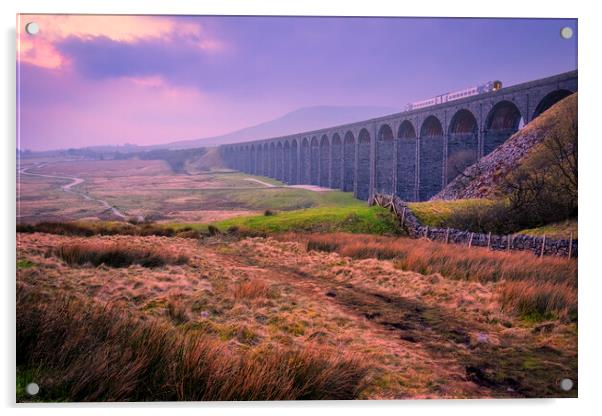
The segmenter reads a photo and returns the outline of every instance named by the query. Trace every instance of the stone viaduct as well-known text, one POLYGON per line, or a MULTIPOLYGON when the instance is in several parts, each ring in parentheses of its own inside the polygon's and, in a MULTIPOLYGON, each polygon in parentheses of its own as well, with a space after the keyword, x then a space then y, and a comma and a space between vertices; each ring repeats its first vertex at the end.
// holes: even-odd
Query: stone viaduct
POLYGON ((220 152, 228 167, 244 172, 275 178, 289 184, 310 184, 353 192, 358 199, 367 200, 373 193, 394 194, 406 201, 428 200, 467 167, 499 146, 521 127, 563 98, 577 91, 577 70, 508 87, 499 90, 472 96, 429 107, 323 129, 278 137, 220 146, 220 152))

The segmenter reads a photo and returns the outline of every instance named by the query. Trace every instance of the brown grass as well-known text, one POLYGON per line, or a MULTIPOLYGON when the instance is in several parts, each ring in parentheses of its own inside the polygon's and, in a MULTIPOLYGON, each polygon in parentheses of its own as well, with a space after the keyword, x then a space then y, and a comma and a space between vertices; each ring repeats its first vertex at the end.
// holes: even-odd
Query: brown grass
POLYGON ((365 235, 359 236, 340 233, 314 235, 307 237, 307 249, 334 252, 353 258, 361 258, 394 259, 397 266, 402 269, 427 274, 439 273, 446 277, 454 279, 473 280, 483 282, 507 280, 527 280, 563 282, 576 287, 577 281, 577 263, 573 260, 550 257, 539 258, 530 253, 490 251, 484 248, 471 248, 422 240, 365 235))
MULTIPOLYGON (((110 236, 115 235, 146 236, 177 237, 183 238, 200 239, 207 237, 223 236, 222 232, 216 227, 212 225, 208 226, 206 231, 195 229, 189 226, 179 227, 175 228, 164 224, 151 222, 143 223, 115 222, 92 221, 88 222, 84 221, 78 222, 42 222, 34 224, 18 224, 16 228, 18 233, 43 233, 68 236, 83 236, 88 237, 98 235, 110 236)), ((236 239, 250 237, 266 237, 267 233, 246 227, 238 226, 231 226, 226 231, 226 235, 236 239)))
POLYGON ((68 265, 81 265, 90 264, 97 266, 104 264, 111 267, 127 267, 133 264, 138 264, 144 267, 159 267, 168 264, 183 264, 187 262, 188 258, 182 255, 177 255, 154 248, 144 248, 122 243, 108 242, 76 242, 78 243, 63 244, 52 252, 54 254, 65 261, 68 265))
POLYGON ((577 261, 551 257, 540 258, 530 253, 490 251, 484 248, 471 248, 428 241, 372 236, 364 236, 360 237, 343 234, 311 235, 307 240, 307 249, 331 252, 354 258, 392 259, 397 267, 427 275, 438 273, 451 279, 473 280, 481 282, 502 282, 498 294, 503 309, 536 321, 555 318, 576 320, 577 312, 577 261))
POLYGON ((499 297, 503 310, 514 312, 531 319, 536 320, 556 318, 560 318, 564 320, 574 320, 577 315, 577 294, 574 288, 566 284, 562 283, 522 281, 513 281, 505 283, 500 289, 499 297))
POLYGON ((312 345, 297 349, 268 346, 248 351, 233 351, 226 343, 191 332, 184 332, 153 320, 141 320, 135 316, 109 306, 104 307, 72 299, 52 297, 36 288, 20 285, 17 292, 17 365, 22 369, 36 369, 39 375, 37 382, 41 385, 40 399, 46 401, 107 401, 246 400, 343 399, 355 399, 366 386, 369 365, 352 353, 341 353, 312 345))
POLYGON ((274 295, 274 291, 270 287, 264 280, 254 278, 248 281, 242 282, 235 284, 233 292, 235 299, 239 300, 252 299, 263 298, 267 298, 274 295))

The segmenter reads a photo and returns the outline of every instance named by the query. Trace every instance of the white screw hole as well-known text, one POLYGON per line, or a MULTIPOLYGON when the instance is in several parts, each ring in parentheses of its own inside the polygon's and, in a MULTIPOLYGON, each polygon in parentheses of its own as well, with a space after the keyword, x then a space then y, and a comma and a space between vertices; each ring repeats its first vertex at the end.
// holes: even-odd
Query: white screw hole
POLYGON ((27 33, 30 35, 35 35, 38 33, 40 29, 38 24, 34 22, 31 22, 27 23, 25 28, 27 33))
POLYGON ((560 32, 561 37, 564 39, 571 39, 573 36, 573 32, 572 28, 567 26, 568 27, 563 27, 560 32))
POLYGON ((40 389, 37 383, 28 383, 26 387, 26 392, 31 396, 37 395, 38 394, 40 389))
POLYGON ((562 379, 560 383, 560 388, 565 391, 570 391, 573 387, 573 382, 571 379, 565 378, 566 379, 562 379))

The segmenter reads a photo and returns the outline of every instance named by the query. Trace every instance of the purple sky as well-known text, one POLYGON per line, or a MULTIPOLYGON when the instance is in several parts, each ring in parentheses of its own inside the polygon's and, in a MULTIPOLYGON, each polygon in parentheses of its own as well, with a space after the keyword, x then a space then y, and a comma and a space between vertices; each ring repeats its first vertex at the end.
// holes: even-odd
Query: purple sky
POLYGON ((570 26, 577 33, 577 20, 499 19, 356 18, 258 17, 190 17, 21 15, 19 23, 19 82, 20 148, 39 150, 95 145, 133 143, 141 145, 217 135, 269 120, 301 107, 320 105, 374 105, 401 108, 408 102, 498 78, 508 85, 577 69, 577 39, 565 40, 558 35, 562 26, 570 26), (33 37, 23 31, 25 24, 34 20, 40 24, 40 33, 33 37))

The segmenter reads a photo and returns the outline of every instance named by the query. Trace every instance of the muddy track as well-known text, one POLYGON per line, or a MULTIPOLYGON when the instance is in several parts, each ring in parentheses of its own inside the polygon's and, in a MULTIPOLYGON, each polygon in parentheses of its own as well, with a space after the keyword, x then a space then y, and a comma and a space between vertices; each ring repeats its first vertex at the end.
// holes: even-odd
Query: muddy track
POLYGON ((230 259, 241 265, 260 267, 270 271, 270 277, 289 283, 297 290, 301 290, 312 296, 322 296, 324 302, 331 302, 346 312, 369 321, 401 343, 409 343, 425 351, 431 359, 444 366, 457 367, 456 373, 463 373, 464 379, 491 391, 494 397, 539 397, 558 396, 557 386, 551 386, 543 380, 549 381, 551 372, 557 376, 557 380, 571 375, 573 380, 577 379, 576 358, 531 339, 526 342, 524 338, 511 332, 500 332, 493 334, 500 339, 498 344, 486 341, 492 329, 483 324, 462 316, 461 312, 426 304, 418 299, 397 296, 365 286, 344 283, 314 275, 299 268, 283 264, 275 264, 257 256, 235 255, 230 259), (540 364, 525 371, 525 357, 540 364), (483 338, 483 342, 474 339, 475 334, 483 338), (563 363, 575 363, 574 368, 563 363))

